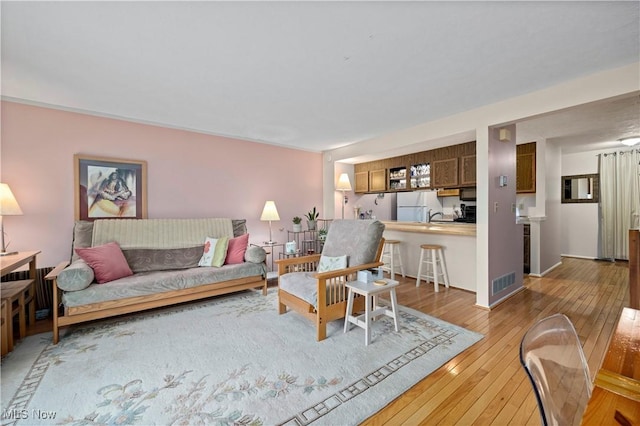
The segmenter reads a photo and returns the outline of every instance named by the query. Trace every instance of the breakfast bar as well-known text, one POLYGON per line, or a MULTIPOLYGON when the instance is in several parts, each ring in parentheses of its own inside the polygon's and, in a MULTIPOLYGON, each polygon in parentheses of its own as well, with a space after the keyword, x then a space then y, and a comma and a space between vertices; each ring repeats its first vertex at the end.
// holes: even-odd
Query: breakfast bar
POLYGON ((413 222, 383 221, 385 225, 384 238, 401 241, 400 250, 406 274, 411 277, 416 277, 419 265, 421 244, 437 244, 443 246, 444 255, 449 277, 450 286, 470 291, 476 292, 476 225, 468 223, 448 222, 433 222, 429 223, 413 222))

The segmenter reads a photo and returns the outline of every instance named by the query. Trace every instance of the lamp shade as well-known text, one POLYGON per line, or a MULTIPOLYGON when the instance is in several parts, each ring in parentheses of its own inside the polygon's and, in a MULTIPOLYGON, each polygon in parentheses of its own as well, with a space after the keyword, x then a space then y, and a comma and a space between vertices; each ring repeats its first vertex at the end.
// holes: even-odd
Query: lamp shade
POLYGON ((336 186, 336 190, 349 191, 353 190, 352 189, 350 182, 349 177, 347 173, 342 173, 339 178, 336 186))
POLYGON ((274 201, 266 201, 260 219, 262 221, 275 221, 280 220, 280 218, 274 201))
POLYGON ((4 183, 0 183, 0 216, 15 215, 22 215, 23 213, 14 196, 11 190, 8 185, 4 183))

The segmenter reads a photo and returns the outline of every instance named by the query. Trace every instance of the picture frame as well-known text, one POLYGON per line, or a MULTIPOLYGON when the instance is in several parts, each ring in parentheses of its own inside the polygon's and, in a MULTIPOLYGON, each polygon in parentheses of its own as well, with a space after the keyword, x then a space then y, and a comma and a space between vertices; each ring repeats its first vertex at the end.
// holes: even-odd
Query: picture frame
POLYGON ((147 218, 147 166, 146 161, 74 154, 74 186, 75 220, 116 219, 120 218, 137 219, 147 218))

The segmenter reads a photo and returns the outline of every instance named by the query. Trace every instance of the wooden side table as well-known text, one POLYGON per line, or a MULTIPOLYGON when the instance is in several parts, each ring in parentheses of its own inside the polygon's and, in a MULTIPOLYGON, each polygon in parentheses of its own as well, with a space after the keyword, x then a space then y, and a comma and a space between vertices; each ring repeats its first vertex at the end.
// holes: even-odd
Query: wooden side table
MULTIPOLYGON (((29 279, 16 281, 4 282, 2 284, 1 300, 7 304, 9 315, 9 320, 8 327, 13 328, 13 318, 17 316, 19 323, 19 334, 20 338, 26 337, 27 312, 29 317, 29 324, 33 325, 35 322, 35 280, 29 279)), ((9 350, 12 350, 15 338, 9 342, 9 350)))
POLYGON ((368 283, 359 281, 348 282, 346 285, 348 289, 348 297, 345 318, 344 332, 346 333, 350 327, 350 323, 365 329, 365 345, 369 345, 371 338, 371 324, 374 319, 381 315, 385 315, 393 318, 396 332, 398 331, 397 308, 397 301, 395 288, 400 282, 388 279, 384 279, 386 284, 382 285, 377 285, 373 282, 368 283), (365 297, 365 314, 356 316, 352 315, 354 295, 359 294, 365 297), (377 297, 382 293, 389 292, 391 300, 391 311, 386 307, 377 305, 377 297))
POLYGON ((0 276, 4 276, 24 265, 29 264, 30 278, 35 280, 36 276, 36 257, 41 251, 25 251, 10 255, 0 257, 0 276))
MULTIPOLYGON (((41 251, 25 251, 10 255, 0 257, 0 278, 10 273, 25 265, 29 266, 29 275, 30 279, 17 281, 6 282, 3 280, 0 284, 0 298, 3 304, 2 317, 4 321, 3 327, 6 327, 6 334, 2 328, 2 340, 4 345, 4 336, 7 336, 7 352, 11 352, 15 340, 13 334, 13 318, 18 315, 20 339, 26 337, 27 310, 28 308, 28 320, 29 324, 35 324, 36 305, 35 307, 36 295, 35 281, 36 277, 36 257, 41 251)), ((5 353, 3 344, 3 354, 5 353)))
POLYGON ((0 319, 0 338, 1 342, 0 347, 0 352, 2 356, 3 356, 9 352, 9 342, 13 343, 13 327, 9 327, 10 321, 9 311, 7 303, 5 300, 1 300, 0 309, 1 314, 0 319))

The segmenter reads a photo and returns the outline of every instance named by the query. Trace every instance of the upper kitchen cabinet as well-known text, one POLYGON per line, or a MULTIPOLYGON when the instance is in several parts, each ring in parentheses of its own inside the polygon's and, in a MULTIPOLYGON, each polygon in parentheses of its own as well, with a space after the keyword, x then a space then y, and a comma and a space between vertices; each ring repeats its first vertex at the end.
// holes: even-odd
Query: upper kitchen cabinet
POLYGON ((461 167, 460 178, 460 186, 476 186, 476 155, 465 155, 460 158, 461 167))
POLYGON ((407 167, 396 167, 389 169, 389 183, 388 188, 391 190, 403 190, 407 188, 406 180, 407 178, 407 167))
POLYGON ((536 142, 531 143, 521 144, 516 146, 516 193, 536 193, 536 142))
POLYGON ((428 163, 413 164, 410 169, 411 170, 410 185, 411 189, 415 189, 428 188, 431 186, 431 179, 430 164, 428 163))
POLYGON ((354 193, 365 193, 369 191, 369 171, 365 171, 361 172, 355 172, 355 186, 354 193))
POLYGON ((432 172, 431 181, 432 187, 437 188, 458 187, 458 177, 459 173, 458 168, 458 157, 450 158, 451 159, 433 161, 431 165, 431 174, 432 172))
POLYGON ((354 165, 355 179, 355 192, 360 193, 392 192, 432 188, 442 189, 447 188, 474 187, 476 182, 476 141, 463 143, 426 151, 422 151, 391 158, 387 158, 354 165))
POLYGON ((386 186, 386 169, 381 169, 377 170, 371 170, 369 173, 369 192, 381 192, 386 191, 387 187, 386 186))

